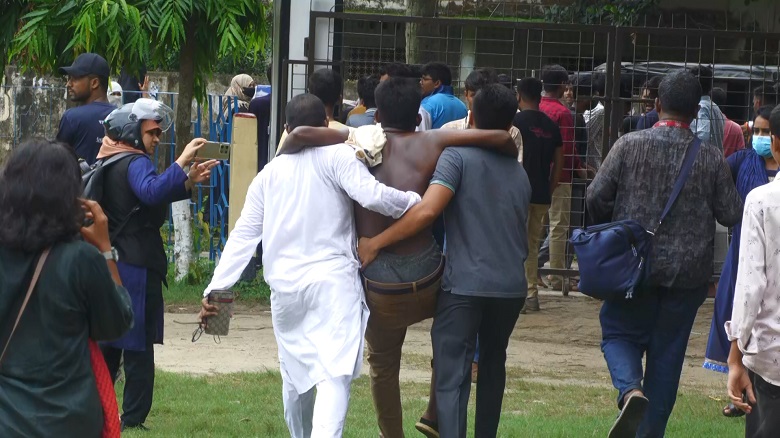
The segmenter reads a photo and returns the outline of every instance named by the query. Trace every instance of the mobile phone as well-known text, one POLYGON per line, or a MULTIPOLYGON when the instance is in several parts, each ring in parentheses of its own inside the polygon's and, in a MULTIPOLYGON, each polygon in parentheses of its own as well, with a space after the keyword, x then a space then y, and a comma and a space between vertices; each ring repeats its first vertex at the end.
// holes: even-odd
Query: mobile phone
POLYGON ((231 143, 215 142, 208 141, 198 150, 196 156, 200 158, 223 160, 230 160, 231 143))

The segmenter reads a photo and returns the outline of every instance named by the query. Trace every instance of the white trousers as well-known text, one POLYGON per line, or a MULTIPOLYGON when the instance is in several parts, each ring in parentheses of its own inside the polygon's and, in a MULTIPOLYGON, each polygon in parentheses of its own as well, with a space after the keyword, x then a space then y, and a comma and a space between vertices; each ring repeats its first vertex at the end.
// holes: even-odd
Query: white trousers
POLYGON ((341 438, 349 401, 352 376, 340 376, 320 382, 304 394, 298 394, 292 385, 283 378, 283 400, 285 420, 292 438, 341 438))

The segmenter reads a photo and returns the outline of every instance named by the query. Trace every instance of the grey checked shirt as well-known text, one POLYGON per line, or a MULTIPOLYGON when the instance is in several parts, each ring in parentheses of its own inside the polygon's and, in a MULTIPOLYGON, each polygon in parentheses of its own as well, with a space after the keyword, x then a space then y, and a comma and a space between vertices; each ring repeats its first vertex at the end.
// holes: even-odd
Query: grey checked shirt
MULTIPOLYGON (((722 152, 710 143, 704 141, 695 161, 692 171, 676 202, 655 236, 650 262, 649 282, 657 286, 688 289, 705 285, 713 273, 715 220, 726 226, 732 226, 740 220, 743 207, 722 152)), ((672 127, 660 127, 626 134, 615 143, 588 189, 586 202, 591 218, 598 223, 630 219, 636 220, 647 230, 654 231, 680 170, 687 148, 694 138, 691 130, 672 127)))

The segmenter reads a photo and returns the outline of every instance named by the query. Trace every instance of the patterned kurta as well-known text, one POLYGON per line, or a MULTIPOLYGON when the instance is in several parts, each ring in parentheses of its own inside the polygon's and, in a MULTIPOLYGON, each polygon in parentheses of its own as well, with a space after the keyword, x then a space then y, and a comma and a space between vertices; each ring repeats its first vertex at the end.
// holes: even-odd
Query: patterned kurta
MULTIPOLYGON (((733 226, 740 220, 743 206, 721 151, 706 141, 702 144, 690 175, 676 202, 655 236, 650 262, 649 282, 660 287, 681 288, 695 288, 707 284, 713 273, 715 220, 726 226, 733 226)), ((617 141, 607 156, 587 192, 587 206, 592 219, 597 223, 630 219, 636 220, 650 232, 655 229, 679 172, 687 149, 694 137, 690 130, 673 127, 659 127, 627 134, 617 141)))

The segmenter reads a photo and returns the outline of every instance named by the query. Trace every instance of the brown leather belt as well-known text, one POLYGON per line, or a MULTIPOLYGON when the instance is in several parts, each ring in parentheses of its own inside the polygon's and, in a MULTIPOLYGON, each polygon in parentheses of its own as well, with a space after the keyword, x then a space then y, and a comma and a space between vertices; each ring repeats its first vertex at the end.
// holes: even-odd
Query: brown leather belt
POLYGON ((432 285, 436 282, 440 280, 443 274, 445 263, 445 257, 442 255, 439 265, 435 271, 427 276, 415 282, 401 283, 384 283, 373 281, 367 278, 362 273, 363 284, 366 291, 383 294, 398 294, 417 293, 419 289, 424 289, 432 285))

